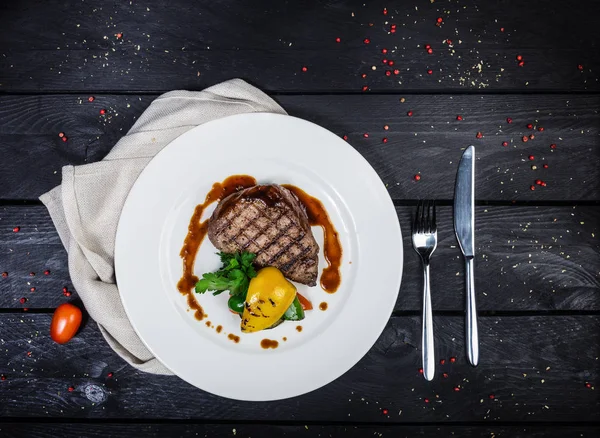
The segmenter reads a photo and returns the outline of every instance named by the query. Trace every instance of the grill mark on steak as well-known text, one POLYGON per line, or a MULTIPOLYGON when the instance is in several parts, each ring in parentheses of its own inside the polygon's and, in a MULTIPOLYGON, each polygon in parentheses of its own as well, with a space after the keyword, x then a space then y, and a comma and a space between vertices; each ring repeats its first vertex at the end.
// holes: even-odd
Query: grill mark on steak
POLYGON ((318 254, 319 248, 312 233, 306 212, 297 197, 290 190, 278 185, 262 185, 248 188, 235 193, 222 200, 215 210, 209 222, 208 236, 215 247, 224 252, 247 251, 257 254, 255 262, 259 267, 270 266, 278 267, 288 279, 313 286, 316 284, 318 273, 318 254))

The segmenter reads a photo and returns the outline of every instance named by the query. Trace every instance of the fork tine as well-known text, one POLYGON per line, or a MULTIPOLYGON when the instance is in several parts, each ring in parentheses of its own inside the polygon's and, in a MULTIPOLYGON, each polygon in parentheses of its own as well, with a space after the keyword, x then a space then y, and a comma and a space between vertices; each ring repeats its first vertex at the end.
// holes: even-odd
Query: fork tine
POLYGON ((429 200, 427 200, 427 212, 426 229, 426 233, 428 233, 428 234, 432 232, 431 221, 431 201, 429 200))
POLYGON ((433 201, 432 206, 432 233, 434 233, 437 231, 436 218, 436 208, 435 201, 433 201))
POLYGON ((419 232, 419 228, 420 222, 419 224, 420 216, 421 200, 419 200, 417 206, 417 210, 415 215, 413 229, 413 233, 417 233, 419 232))
POLYGON ((425 231, 426 222, 425 221, 425 212, 427 207, 426 202, 427 201, 421 201, 421 208, 420 223, 420 227, 419 231, 420 233, 424 233, 425 231))

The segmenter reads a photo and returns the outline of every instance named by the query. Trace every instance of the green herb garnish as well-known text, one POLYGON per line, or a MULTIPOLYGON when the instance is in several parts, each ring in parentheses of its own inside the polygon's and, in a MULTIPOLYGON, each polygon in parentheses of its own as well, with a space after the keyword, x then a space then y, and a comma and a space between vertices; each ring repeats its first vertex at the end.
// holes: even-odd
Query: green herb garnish
POLYGON ((195 286, 195 291, 202 294, 208 291, 212 291, 213 295, 217 295, 225 291, 229 291, 233 295, 241 296, 245 299, 248 290, 250 279, 256 277, 256 272, 253 265, 256 255, 252 253, 248 252, 229 254, 221 252, 217 255, 219 255, 223 266, 218 271, 210 273, 205 273, 195 286))

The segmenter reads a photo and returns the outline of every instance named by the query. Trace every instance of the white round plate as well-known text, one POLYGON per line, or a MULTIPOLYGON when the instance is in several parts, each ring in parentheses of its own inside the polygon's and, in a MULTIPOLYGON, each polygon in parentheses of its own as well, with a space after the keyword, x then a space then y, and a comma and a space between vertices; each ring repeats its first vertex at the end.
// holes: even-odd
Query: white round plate
MULTIPOLYGON (((252 113, 233 116, 210 122, 192 129, 169 144, 146 167, 131 190, 122 212, 116 237, 115 258, 117 282, 126 312, 135 330, 150 351, 167 367, 184 380, 210 393, 238 400, 263 401, 293 397, 316 389, 336 379, 358 362, 375 343, 389 319, 399 292, 403 261, 402 239, 395 209, 386 189, 376 173, 363 157, 344 141, 324 128, 294 117, 262 113, 252 113), (182 262, 179 255, 194 207, 202 202, 213 184, 235 174, 252 175, 261 183, 293 184, 322 201, 339 233, 343 249, 342 284, 336 293, 328 294, 318 286, 312 288, 297 284, 298 290, 312 301, 315 310, 306 312, 306 318, 298 323, 288 321, 273 329, 251 334, 240 333, 240 319, 227 310, 227 295, 194 294, 208 316, 202 321, 196 320, 176 286, 182 274, 182 262), (278 340, 279 348, 266 350, 259 345, 262 339, 278 340), (228 338, 229 333, 240 337, 239 344, 228 338), (329 304, 326 311, 318 310, 321 302, 329 304)), ((194 263, 196 275, 217 270, 220 264, 216 249, 206 237, 194 263)), ((323 231, 313 226, 316 241, 323 247, 323 231)), ((319 268, 326 267, 321 248, 319 268)), ((210 216, 215 204, 205 212, 203 219, 210 216)))

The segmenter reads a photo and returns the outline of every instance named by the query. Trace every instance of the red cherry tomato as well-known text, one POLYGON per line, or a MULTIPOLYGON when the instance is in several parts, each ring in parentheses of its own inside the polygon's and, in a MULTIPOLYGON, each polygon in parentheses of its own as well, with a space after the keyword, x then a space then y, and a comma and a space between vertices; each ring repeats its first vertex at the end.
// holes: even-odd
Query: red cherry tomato
POLYGON ((82 320, 82 311, 77 307, 68 303, 64 303, 57 307, 53 315, 50 330, 50 334, 52 339, 59 344, 63 344, 67 342, 75 335, 79 328, 82 320))

